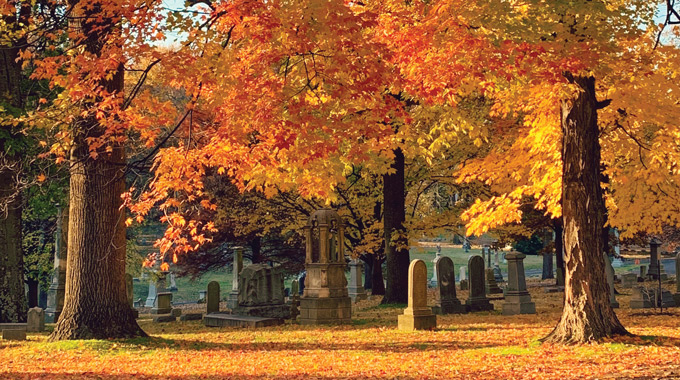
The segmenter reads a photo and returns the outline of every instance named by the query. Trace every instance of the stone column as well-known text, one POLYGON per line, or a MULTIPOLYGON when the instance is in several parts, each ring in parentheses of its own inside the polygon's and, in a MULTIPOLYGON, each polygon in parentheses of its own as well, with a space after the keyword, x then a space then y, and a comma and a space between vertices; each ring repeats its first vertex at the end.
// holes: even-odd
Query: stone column
POLYGON ((235 247, 233 256, 232 277, 232 289, 227 299, 227 307, 233 310, 238 307, 239 280, 239 275, 243 267, 243 247, 235 247))
POLYGON ((350 272, 350 282, 348 288, 348 293, 353 302, 357 302, 363 300, 367 298, 367 295, 362 283, 362 264, 359 259, 355 259, 349 262, 350 272))
POLYGON ((412 261, 409 266, 408 285, 408 307, 404 310, 404 314, 398 316, 398 329, 410 331, 413 330, 432 329, 436 327, 436 317, 427 305, 427 269, 424 261, 418 259, 412 261))
POLYGON ((47 306, 45 312, 45 320, 49 323, 56 323, 64 305, 66 275, 67 253, 68 229, 68 207, 62 208, 58 206, 58 215, 56 225, 55 241, 54 264, 51 284, 48 291, 47 306))
POLYGON ((659 278, 660 272, 660 268, 661 264, 658 249, 661 244, 661 241, 653 237, 650 242, 650 262, 647 274, 650 278, 655 280, 659 278))
POLYGON ((610 304, 612 308, 618 308, 619 304, 615 297, 614 280, 614 270, 608 256, 604 252, 605 267, 606 275, 609 288, 610 296, 610 304))
POLYGON ((535 304, 532 300, 530 295, 526 287, 526 281, 523 260, 527 255, 516 252, 511 252, 505 255, 508 262, 508 280, 507 289, 505 295, 505 301, 503 305, 503 315, 528 314, 536 314, 535 304))

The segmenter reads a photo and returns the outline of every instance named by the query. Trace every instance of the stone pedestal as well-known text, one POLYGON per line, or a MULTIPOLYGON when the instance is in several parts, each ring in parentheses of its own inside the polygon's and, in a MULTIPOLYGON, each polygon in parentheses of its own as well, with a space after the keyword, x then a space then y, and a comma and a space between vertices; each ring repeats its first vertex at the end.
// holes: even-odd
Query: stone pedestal
POLYGON ((527 314, 536 314, 535 304, 532 300, 530 295, 526 287, 526 281, 523 260, 527 255, 516 252, 512 252, 505 255, 508 262, 508 283, 505 294, 505 300, 502 311, 504 315, 527 314))
POLYGON ((603 253, 605 266, 606 278, 608 283, 610 298, 610 304, 612 308, 618 308, 619 304, 615 297, 614 278, 614 270, 608 257, 606 253, 603 253))
POLYGON ((466 302, 466 305, 470 311, 477 311, 494 310, 493 306, 490 301, 486 296, 485 287, 484 260, 481 256, 473 256, 468 259, 469 281, 470 290, 469 297, 466 302))
POLYGON ((238 304, 239 286, 239 275, 243 267, 243 248, 238 247, 234 249, 233 257, 232 276, 232 289, 227 298, 227 307, 232 310, 237 308, 238 304))
POLYGON ((59 208, 55 236, 54 270, 52 276, 52 281, 48 290, 47 303, 45 313, 45 320, 49 323, 56 323, 62 311, 64 303, 66 275, 67 251, 68 217, 68 206, 63 209, 59 208))
POLYGON ((363 265, 359 260, 355 259, 355 260, 350 261, 349 265, 350 271, 350 282, 348 288, 348 293, 353 302, 357 302, 361 300, 364 300, 368 297, 362 283, 362 269, 363 265))
POLYGON ((427 305, 427 269, 423 260, 413 260, 409 266, 408 289, 408 307, 404 310, 404 314, 398 316, 398 329, 407 331, 428 329, 432 329, 436 328, 436 317, 427 305))
POLYGON ((344 222, 336 212, 330 209, 322 209, 313 213, 304 229, 306 241, 306 258, 305 263, 306 273, 303 294, 300 300, 300 324, 342 324, 351 322, 351 300, 348 294, 347 281, 345 275, 344 234, 344 222))
POLYGON ((485 271, 486 284, 485 288, 487 294, 499 294, 503 293, 503 291, 498 285, 495 279, 494 270, 491 268, 487 268, 485 271))
POLYGON ((156 299, 156 304, 151 310, 151 314, 170 314, 172 310, 172 292, 164 292, 162 293, 158 293, 156 299))

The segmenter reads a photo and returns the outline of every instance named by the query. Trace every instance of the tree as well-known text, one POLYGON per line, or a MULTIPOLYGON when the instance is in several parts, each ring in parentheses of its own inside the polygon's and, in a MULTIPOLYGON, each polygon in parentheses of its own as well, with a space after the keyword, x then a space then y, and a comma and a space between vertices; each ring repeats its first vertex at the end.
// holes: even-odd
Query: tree
POLYGON ((126 251, 124 211, 121 196, 126 187, 124 178, 125 162, 124 145, 118 140, 97 146, 92 144, 116 133, 107 130, 106 120, 100 113, 108 110, 101 105, 107 101, 117 105, 122 99, 124 71, 119 50, 113 37, 117 36, 121 19, 114 4, 99 2, 91 4, 72 0, 69 4, 72 13, 70 17, 71 27, 83 33, 73 42, 84 52, 79 58, 105 67, 90 70, 88 79, 96 92, 80 102, 84 110, 72 121, 72 146, 70 150, 70 189, 68 251, 65 300, 63 310, 54 331, 50 336, 50 340, 135 337, 146 335, 137 324, 132 309, 128 306, 124 279, 126 251), (102 57, 120 57, 105 64, 102 57), (107 75, 96 76, 100 71, 107 75))

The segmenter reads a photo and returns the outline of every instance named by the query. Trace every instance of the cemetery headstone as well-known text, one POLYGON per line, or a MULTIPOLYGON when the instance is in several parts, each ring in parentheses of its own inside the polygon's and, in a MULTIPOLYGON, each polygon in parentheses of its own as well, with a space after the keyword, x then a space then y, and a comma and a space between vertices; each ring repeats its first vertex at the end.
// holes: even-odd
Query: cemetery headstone
POLYGON ((3 329, 2 332, 2 336, 3 340, 11 340, 22 341, 26 340, 26 330, 20 329, 3 329))
POLYGON ((505 281, 504 280, 500 266, 496 264, 494 264, 493 268, 493 272, 494 278, 497 283, 501 283, 505 281))
POLYGON ((172 292, 174 292, 178 291, 178 287, 177 289, 175 274, 171 272, 168 276, 169 282, 169 286, 168 290, 172 292))
POLYGON ((680 254, 679 252, 676 256, 675 260, 676 276, 676 292, 679 293, 680 293, 680 254))
POLYGON ((239 275, 239 287, 238 304, 236 308, 232 310, 232 314, 244 315, 268 318, 288 318, 290 315, 290 307, 285 304, 283 275, 283 271, 280 266, 272 267, 266 264, 253 264, 244 268, 239 275))
POLYGON ((473 256, 468 260, 469 278, 469 284, 470 290, 469 297, 465 303, 470 311, 476 311, 493 310, 493 306, 486 296, 485 287, 484 260, 481 256, 473 256))
MULTIPOLYGON (((436 287, 438 282, 436 270, 433 270, 433 275, 431 279, 430 278, 429 286, 432 287, 436 287)), ((437 261, 442 257, 441 254, 440 247, 439 250, 436 252, 435 257, 431 262, 435 265, 432 267, 436 266, 437 261)))
POLYGON ((45 311, 41 308, 35 307, 28 310, 26 331, 31 332, 40 332, 44 331, 45 325, 45 311))
POLYGON ((167 272, 159 272, 154 276, 150 276, 149 290, 145 305, 147 307, 154 307, 156 303, 157 294, 161 293, 166 291, 165 282, 167 272))
POLYGON ((610 298, 610 304, 612 308, 618 308, 619 304, 615 297, 614 278, 614 270, 608 256, 604 252, 604 258, 606 277, 608 283, 610 298))
POLYGON ((647 289, 642 286, 634 286, 632 289, 632 294, 630 302, 630 309, 639 309, 650 308, 654 307, 651 296, 647 289))
POLYGON ((639 277, 643 280, 645 280, 647 276, 647 268, 645 265, 641 265, 639 268, 639 277))
POLYGON ((415 330, 432 329, 436 328, 436 317, 427 305, 427 269, 424 261, 420 260, 414 260, 410 263, 408 275, 408 305, 403 314, 398 316, 398 329, 410 331, 415 330))
POLYGON ((526 286, 526 278, 523 261, 526 255, 518 252, 511 252, 505 255, 508 262, 508 282, 505 294, 505 299, 502 310, 504 315, 529 314, 536 314, 535 304, 532 300, 526 286))
POLYGON ((433 310, 435 314, 442 314, 465 313, 467 310, 465 306, 461 304, 456 295, 455 278, 455 270, 453 262, 450 257, 441 257, 435 264, 435 268, 434 269, 438 279, 438 285, 435 290, 435 306, 433 310))
POLYGON ((461 280, 460 283, 460 289, 463 290, 469 290, 469 285, 468 280, 461 280))
POLYGON ((624 288, 628 288, 629 289, 634 287, 632 286, 636 286, 637 282, 637 274, 633 273, 626 273, 621 276, 622 280, 620 285, 624 288))
POLYGON ((205 303, 206 301, 207 290, 199 290, 199 294, 197 303, 205 303))
POLYGON ((348 293, 353 302, 357 302, 361 300, 364 300, 368 297, 362 283, 362 269, 363 265, 360 260, 356 259, 349 262, 349 266, 350 270, 350 282, 348 288, 348 293))
POLYGON ((158 293, 156 299, 156 304, 151 310, 151 314, 170 314, 172 309, 172 292, 164 292, 162 293, 158 293))
POLYGON ((486 280, 486 293, 489 294, 498 294, 503 293, 503 291, 498 285, 496 281, 493 268, 487 268, 486 270, 485 268, 486 276, 485 274, 486 280))
POLYGON ((466 266, 462 266, 459 268, 460 276, 459 274, 459 279, 460 281, 465 280, 467 279, 466 272, 467 267, 466 266))
POLYGON ((216 312, 219 312, 220 292, 220 284, 216 281, 212 281, 208 284, 207 291, 206 300, 206 304, 207 310, 206 311, 208 314, 216 312))
POLYGON ((663 242, 653 237, 650 243, 650 262, 649 267, 647 273, 647 275, 650 279, 657 280, 660 276, 662 281, 668 279, 666 274, 662 262, 661 264, 659 248, 663 242))
POLYGON ((300 302, 300 324, 349 323, 351 320, 351 300, 348 294, 347 283, 345 272, 346 265, 344 259, 344 222, 337 212, 330 209, 321 209, 313 213, 304 229, 306 248, 304 289, 300 302))
POLYGON ((243 249, 240 247, 235 247, 233 253, 232 276, 232 289, 228 296, 227 301, 227 307, 233 310, 238 307, 239 283, 239 275, 243 268, 243 249))
POLYGON ((58 215, 56 225, 54 252, 54 262, 52 280, 48 291, 47 306, 45 311, 46 315, 46 321, 50 323, 56 323, 63 309, 65 293, 67 255, 68 221, 68 207, 61 208, 58 204, 58 215))

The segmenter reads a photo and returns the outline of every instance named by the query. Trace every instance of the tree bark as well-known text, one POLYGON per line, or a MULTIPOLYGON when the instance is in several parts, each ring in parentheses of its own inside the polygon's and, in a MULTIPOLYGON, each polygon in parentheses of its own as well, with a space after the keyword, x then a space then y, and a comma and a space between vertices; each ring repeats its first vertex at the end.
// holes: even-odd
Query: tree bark
MULTIPOLYGON (((22 242, 22 227, 21 223, 22 207, 21 193, 18 187, 18 165, 20 157, 16 152, 11 151, 7 140, 0 138, 0 319, 0 323, 12 323, 25 322, 27 308, 24 284, 24 272, 22 242)), ((23 101, 21 89, 22 72, 21 63, 17 61, 19 50, 18 46, 22 46, 25 41, 3 43, 7 36, 0 35, 0 105, 12 112, 23 109, 23 101)), ((7 15, 3 20, 9 30, 21 27, 28 19, 30 12, 30 4, 26 2, 9 1, 11 5, 19 8, 19 17, 15 13, 7 15)), ((1 128, 12 128, 6 125, 1 128)))
POLYGON ((563 101, 561 105, 563 175, 562 196, 565 258, 565 299, 562 316, 556 327, 543 341, 555 343, 582 343, 622 334, 628 334, 618 319, 610 305, 608 284, 606 280, 602 248, 602 230, 604 223, 604 204, 599 174, 600 156, 599 131, 597 121, 598 104, 595 91, 595 79, 591 77, 575 77, 565 74, 570 81, 581 87, 582 91, 575 99, 563 101))
MULTIPOLYGON (((555 242, 556 268, 561 270, 563 277, 564 275, 564 269, 563 244, 563 230, 562 219, 554 222, 555 242)), ((556 285, 560 286, 564 285, 559 283, 560 278, 557 275, 556 281, 556 285)))
POLYGON ((395 173, 383 175, 384 219, 384 234, 387 271, 387 286, 382 303, 406 303, 408 291, 408 269, 410 262, 408 244, 403 225, 405 218, 405 165, 403 152, 399 149, 394 150, 395 158, 392 168, 395 173))
MULTIPOLYGON (((101 136, 104 130, 91 113, 76 120, 73 126, 74 134, 73 147, 71 151, 69 219, 67 253, 67 273, 64 308, 50 340, 127 338, 146 335, 138 325, 127 301, 125 278, 126 240, 124 211, 121 207, 121 194, 125 190, 124 169, 125 160, 124 147, 120 144, 114 144, 111 151, 100 150, 97 159, 90 158, 88 138, 101 136)), ((76 14, 73 20, 81 20, 78 25, 86 37, 85 48, 88 52, 99 56, 110 33, 117 27, 111 18, 102 16, 100 4, 95 3, 82 8, 82 14, 76 14)), ((121 63, 111 80, 100 82, 109 93, 123 93, 123 67, 121 63)))
POLYGON ((371 280, 372 283, 371 292, 372 295, 385 295, 385 287, 383 274, 382 267, 383 260, 376 255, 372 255, 373 257, 371 280))

